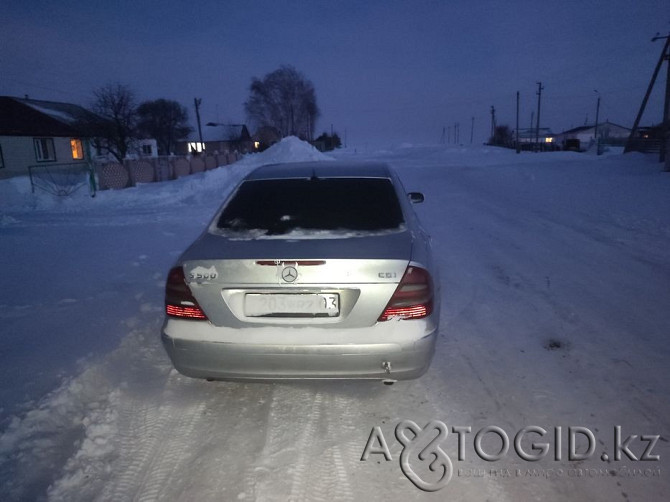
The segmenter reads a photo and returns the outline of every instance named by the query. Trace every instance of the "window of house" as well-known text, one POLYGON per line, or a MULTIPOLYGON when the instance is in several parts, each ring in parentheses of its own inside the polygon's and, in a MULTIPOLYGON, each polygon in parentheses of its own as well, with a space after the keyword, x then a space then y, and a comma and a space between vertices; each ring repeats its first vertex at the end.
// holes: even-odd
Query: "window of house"
POLYGON ((152 155, 152 146, 148 144, 144 144, 143 146, 142 144, 142 154, 145 155, 149 156, 152 155))
POLYGON ((38 161, 42 162, 47 161, 54 161, 56 160, 54 144, 53 138, 34 138, 34 143, 37 162, 38 161))
POLYGON ((80 160, 84 159, 83 148, 81 139, 70 139, 70 143, 72 154, 72 160, 80 160))

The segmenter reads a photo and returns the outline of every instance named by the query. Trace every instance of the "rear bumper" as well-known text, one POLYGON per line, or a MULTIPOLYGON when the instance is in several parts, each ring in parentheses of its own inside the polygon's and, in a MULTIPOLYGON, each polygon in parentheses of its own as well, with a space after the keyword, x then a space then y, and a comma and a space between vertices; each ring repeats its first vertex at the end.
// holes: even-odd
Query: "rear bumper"
POLYGON ((401 380, 417 378, 426 372, 434 354, 437 329, 431 322, 418 320, 381 323, 372 328, 355 330, 311 329, 303 333, 298 329, 275 328, 232 330, 214 327, 206 321, 202 322, 167 320, 163 328, 162 341, 173 364, 180 373, 190 377, 229 380, 339 379, 354 379, 401 380), (390 374, 384 370, 384 362, 390 363, 390 374), (188 328, 195 331, 184 332, 188 328))

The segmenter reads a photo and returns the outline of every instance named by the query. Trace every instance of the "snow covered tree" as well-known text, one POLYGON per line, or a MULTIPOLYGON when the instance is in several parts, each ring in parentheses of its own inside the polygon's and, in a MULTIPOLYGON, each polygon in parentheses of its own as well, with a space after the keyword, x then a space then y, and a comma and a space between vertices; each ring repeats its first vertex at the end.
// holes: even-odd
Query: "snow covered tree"
POLYGON ((249 121, 257 127, 271 127, 279 131, 282 137, 293 135, 305 140, 312 140, 316 120, 320 113, 317 105, 315 89, 311 81, 292 66, 284 66, 266 75, 263 79, 253 78, 250 87, 250 97, 245 103, 245 110, 249 121))
POLYGON ((138 106, 137 111, 138 118, 137 127, 138 134, 143 137, 155 139, 157 142, 159 155, 168 155, 172 152, 177 141, 185 138, 193 130, 188 124, 188 113, 186 108, 175 101, 163 99, 144 102, 138 106))

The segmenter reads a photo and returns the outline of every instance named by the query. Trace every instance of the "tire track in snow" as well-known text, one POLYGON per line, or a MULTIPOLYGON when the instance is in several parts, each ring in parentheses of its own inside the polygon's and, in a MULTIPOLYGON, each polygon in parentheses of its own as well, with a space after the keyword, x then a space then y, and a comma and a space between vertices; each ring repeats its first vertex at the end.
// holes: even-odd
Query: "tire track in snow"
POLYGON ((125 404, 120 411, 119 428, 122 434, 119 445, 120 453, 119 478, 113 486, 115 490, 111 493, 105 493, 102 498, 111 501, 119 501, 128 500, 135 491, 138 479, 141 475, 155 448, 158 441, 158 436, 156 432, 162 430, 167 417, 158 413, 157 409, 128 396, 121 402, 125 404))
POLYGON ((137 496, 137 500, 142 502, 147 501, 162 500, 169 496, 170 491, 167 484, 173 472, 179 471, 179 466, 185 462, 184 451, 188 447, 191 436, 201 418, 205 403, 199 403, 189 407, 181 416, 171 419, 163 430, 169 437, 154 454, 152 463, 137 496))
POLYGON ((304 486, 310 489, 307 497, 298 498, 294 500, 345 501, 355 500, 349 481, 345 458, 351 462, 356 462, 359 454, 355 443, 348 439, 346 432, 349 427, 353 427, 352 420, 356 415, 350 411, 356 408, 354 400, 338 394, 333 395, 327 394, 323 408, 324 412, 322 418, 326 431, 323 436, 327 443, 321 446, 324 450, 313 452, 307 479, 304 486), (340 425, 335 424, 333 419, 340 421, 340 425), (343 458, 343 448, 345 453, 343 458))
MULTIPOLYGON (((349 423, 347 409, 356 408, 356 400, 339 395, 329 387, 323 388, 283 385, 275 388, 268 411, 265 445, 259 453, 256 462, 249 466, 245 481, 245 498, 250 495, 253 500, 312 501, 350 501, 354 499, 340 443, 343 439, 341 425, 335 421, 349 423)), ((354 460, 359 454, 352 451, 349 441, 343 454, 354 460)))
POLYGON ((245 477, 245 495, 252 494, 253 500, 287 500, 290 492, 286 484, 286 472, 283 471, 282 466, 290 466, 295 455, 294 439, 296 431, 301 429, 306 421, 307 413, 304 396, 291 386, 277 385, 273 390, 266 423, 265 443, 259 455, 258 461, 251 465, 245 477))
POLYGON ((204 404, 199 403, 174 406, 157 405, 162 402, 170 402, 169 396, 184 385, 176 372, 171 371, 165 383, 163 392, 154 400, 147 400, 140 396, 134 397, 128 396, 123 401, 126 405, 121 409, 119 427, 123 435, 120 444, 120 464, 117 468, 118 480, 111 485, 112 492, 107 491, 101 495, 101 500, 137 500, 141 501, 158 500, 171 472, 176 469, 179 464, 188 440, 202 411, 204 404))
MULTIPOLYGON (((305 472, 310 463, 311 457, 309 450, 315 443, 317 439, 317 426, 321 416, 322 394, 318 391, 314 396, 309 413, 309 418, 301 432, 297 447, 298 449, 298 456, 296 464, 293 470, 291 489, 289 497, 289 500, 295 502, 304 500, 306 487, 305 484, 306 479, 305 472)), ((309 497, 312 500, 320 500, 313 498, 309 497)))

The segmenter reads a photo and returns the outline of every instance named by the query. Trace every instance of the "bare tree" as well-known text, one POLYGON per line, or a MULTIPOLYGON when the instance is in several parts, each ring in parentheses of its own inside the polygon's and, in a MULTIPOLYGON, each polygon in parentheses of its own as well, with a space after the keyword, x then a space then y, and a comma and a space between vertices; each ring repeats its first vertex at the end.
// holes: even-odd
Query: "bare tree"
POLYGON ((492 145, 507 147, 511 147, 514 141, 514 137, 508 125, 500 125, 495 127, 494 131, 494 135, 489 139, 489 144, 492 145))
POLYGON ((137 129, 140 136, 156 139, 158 147, 159 154, 168 155, 173 152, 176 141, 180 140, 188 136, 192 129, 188 124, 188 114, 187 109, 175 101, 163 99, 144 102, 138 106, 137 111, 138 118, 137 129))
POLYGON ((266 75, 263 79, 253 78, 250 87, 250 97, 245 103, 245 110, 249 121, 257 127, 272 127, 283 137, 294 135, 303 139, 312 140, 316 121, 320 113, 316 101, 316 96, 313 84, 301 73, 292 66, 283 66, 278 69, 266 75))
POLYGON ((131 142, 135 139, 136 111, 134 94, 129 87, 119 83, 105 85, 94 91, 94 97, 93 110, 101 119, 94 124, 97 147, 112 154, 120 163, 125 158, 130 148, 131 142))

